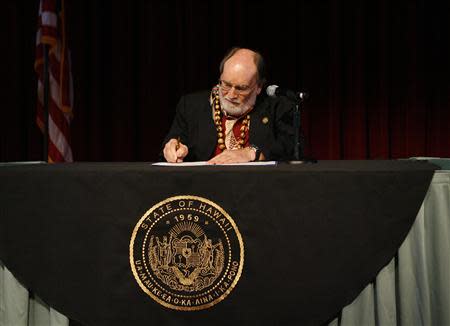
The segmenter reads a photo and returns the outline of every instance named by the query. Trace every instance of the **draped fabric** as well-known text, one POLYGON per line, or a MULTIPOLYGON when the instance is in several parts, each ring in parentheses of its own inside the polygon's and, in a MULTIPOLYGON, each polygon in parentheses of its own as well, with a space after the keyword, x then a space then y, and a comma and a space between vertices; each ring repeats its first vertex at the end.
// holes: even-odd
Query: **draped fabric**
MULTIPOLYGON (((429 2, 424 0, 378 1, 351 0, 300 1, 251 1, 235 0, 223 2, 169 0, 110 1, 66 0, 68 42, 72 51, 76 117, 72 123, 72 148, 77 161, 156 161, 162 139, 168 130, 180 95, 195 90, 208 89, 217 82, 219 64, 224 52, 235 45, 252 47, 260 50, 266 58, 269 70, 269 83, 311 93, 302 110, 302 122, 306 155, 321 159, 376 159, 418 156, 450 156, 450 100, 449 1, 429 2)), ((3 109, 2 116, 8 123, 0 129, 0 161, 36 160, 41 158, 41 138, 34 122, 36 82, 33 70, 35 37, 38 1, 19 2, 6 0, 4 4, 6 29, 1 29, 9 49, 1 52, 8 86, 2 93, 3 109)))
MULTIPOLYGON (((0 259, 27 286, 61 312, 82 323, 99 325, 156 323, 209 325, 242 324, 321 324, 332 318, 362 290, 393 257, 412 225, 429 187, 437 166, 424 162, 402 161, 320 161, 316 164, 283 164, 255 167, 245 166, 196 166, 180 168, 170 168, 141 163, 14 164, 4 164, 0 169, 0 196, 3 200, 0 212, 0 259), (229 211, 239 227, 245 248, 245 270, 231 300, 197 313, 174 313, 147 299, 136 283, 133 256, 144 254, 130 237, 138 219, 152 205, 178 195, 201 197, 219 204, 225 212, 229 211)), ((185 227, 198 228, 200 224, 179 222, 168 226, 175 231, 185 227)), ((204 206, 193 206, 193 212, 213 213, 204 206)), ((190 215, 174 209, 175 219, 190 215)), ((177 251, 177 240, 172 238, 171 251, 177 251)), ((186 299, 182 304, 193 307, 194 299, 186 299)), ((226 227, 221 217, 217 217, 217 223, 226 227)), ((201 283, 194 272, 188 275, 201 283)), ((160 290, 157 298, 167 299, 160 290)), ((179 263, 176 254, 170 263, 179 263)), ((216 286, 217 291, 225 291, 222 287, 216 286)))
MULTIPOLYGON (((430 187, 413 226, 394 259, 384 268, 379 273, 373 283, 369 284, 352 303, 344 308, 338 316, 328 326, 353 325, 450 325, 450 312, 447 308, 450 303, 450 171, 436 171, 430 187)), ((7 325, 38 325, 61 326, 67 325, 68 320, 60 314, 40 301, 28 298, 28 293, 5 267, 0 264, 0 326, 7 325), (31 310, 30 306, 36 307, 31 310)))
POLYGON ((450 325, 450 312, 447 308, 450 304, 450 179, 450 171, 438 171, 435 175, 426 197, 413 226, 394 259, 378 274, 374 282, 365 288, 354 302, 343 309, 339 317, 328 326, 347 325, 450 325))
POLYGON ((21 284, 0 261, 0 326, 69 326, 69 321, 66 317, 47 305, 38 297, 27 291, 21 284))

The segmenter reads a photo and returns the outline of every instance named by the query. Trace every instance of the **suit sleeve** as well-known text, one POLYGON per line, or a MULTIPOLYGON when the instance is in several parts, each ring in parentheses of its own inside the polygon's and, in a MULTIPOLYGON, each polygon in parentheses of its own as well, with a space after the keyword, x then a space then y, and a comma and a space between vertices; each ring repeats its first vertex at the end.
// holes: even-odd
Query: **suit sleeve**
POLYGON ((294 105, 290 102, 285 99, 279 103, 279 107, 276 111, 276 126, 275 135, 277 143, 279 147, 279 153, 277 153, 279 160, 292 160, 293 156, 294 148, 294 138, 293 115, 293 111, 294 105))
POLYGON ((281 98, 274 101, 270 107, 270 116, 272 116, 271 134, 266 139, 259 147, 260 147, 267 161, 268 160, 279 160, 277 161, 291 160, 293 156, 294 140, 294 129, 292 124, 293 120, 293 106, 291 102, 281 98))
POLYGON ((182 143, 186 145, 190 148, 190 140, 188 136, 189 134, 189 126, 188 122, 189 120, 187 107, 186 102, 186 96, 182 96, 177 105, 175 117, 172 123, 171 127, 162 144, 160 155, 160 159, 164 162, 164 157, 162 151, 166 143, 172 138, 177 139, 179 138, 182 143))

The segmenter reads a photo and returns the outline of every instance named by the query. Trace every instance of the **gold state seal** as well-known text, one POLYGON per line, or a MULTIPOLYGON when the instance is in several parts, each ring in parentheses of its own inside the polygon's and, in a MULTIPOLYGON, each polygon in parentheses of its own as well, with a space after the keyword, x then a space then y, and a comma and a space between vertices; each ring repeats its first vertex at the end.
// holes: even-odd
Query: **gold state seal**
POLYGON ((201 197, 193 196, 175 196, 158 203, 148 210, 140 219, 133 231, 130 243, 130 263, 133 274, 137 282, 143 291, 160 304, 166 307, 178 310, 199 310, 209 308, 226 298, 236 285, 242 272, 244 259, 244 248, 241 235, 233 219, 218 205, 211 201, 201 197))

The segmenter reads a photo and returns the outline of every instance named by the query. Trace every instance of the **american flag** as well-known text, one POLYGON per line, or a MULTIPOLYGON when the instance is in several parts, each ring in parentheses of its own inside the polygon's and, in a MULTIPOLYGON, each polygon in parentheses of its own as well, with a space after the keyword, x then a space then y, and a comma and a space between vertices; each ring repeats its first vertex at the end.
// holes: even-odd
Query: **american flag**
POLYGON ((38 27, 36 42, 36 53, 35 70, 38 76, 38 90, 37 111, 36 122, 43 133, 45 131, 44 106, 44 45, 48 46, 49 51, 48 59, 49 82, 48 113, 48 162, 52 163, 57 162, 73 162, 73 157, 70 142, 70 124, 72 117, 73 89, 71 72, 70 57, 66 41, 65 29, 64 0, 41 0, 39 8, 38 27))

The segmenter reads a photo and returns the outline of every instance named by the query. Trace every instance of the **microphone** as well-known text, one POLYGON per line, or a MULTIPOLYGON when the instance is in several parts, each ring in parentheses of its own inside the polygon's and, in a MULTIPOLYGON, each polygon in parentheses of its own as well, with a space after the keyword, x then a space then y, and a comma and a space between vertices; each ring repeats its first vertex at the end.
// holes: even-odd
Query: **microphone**
POLYGON ((286 89, 282 88, 277 85, 271 85, 266 88, 266 92, 268 96, 273 97, 285 96, 292 100, 297 101, 302 101, 308 98, 309 97, 308 93, 304 92, 296 92, 286 89))

